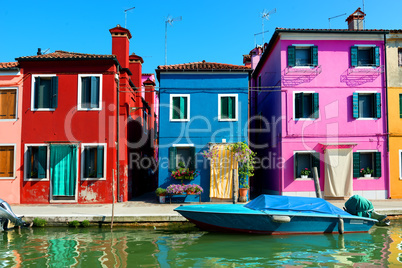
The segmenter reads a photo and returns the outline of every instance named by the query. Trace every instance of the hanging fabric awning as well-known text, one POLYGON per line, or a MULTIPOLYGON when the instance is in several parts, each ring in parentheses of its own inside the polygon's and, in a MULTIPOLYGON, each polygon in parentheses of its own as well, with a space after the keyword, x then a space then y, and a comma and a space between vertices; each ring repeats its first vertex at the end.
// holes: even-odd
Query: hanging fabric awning
POLYGON ((319 143, 321 146, 323 150, 328 149, 341 149, 352 148, 358 144, 356 143, 319 143))

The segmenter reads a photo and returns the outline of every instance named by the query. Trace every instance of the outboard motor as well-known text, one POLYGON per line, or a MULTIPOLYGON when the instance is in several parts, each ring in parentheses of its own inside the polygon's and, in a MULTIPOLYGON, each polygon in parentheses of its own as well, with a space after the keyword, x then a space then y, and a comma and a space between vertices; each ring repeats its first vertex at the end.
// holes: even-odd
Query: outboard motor
POLYGON ((7 221, 8 221, 13 224, 11 225, 18 226, 22 226, 26 225, 25 221, 22 220, 22 217, 19 217, 15 215, 10 206, 7 202, 1 199, 0 200, 0 218, 3 229, 8 229, 3 227, 6 226, 8 226, 7 221))
POLYGON ((386 219, 387 215, 383 215, 376 212, 373 207, 372 202, 363 197, 359 195, 353 195, 353 196, 349 198, 345 204, 344 210, 349 213, 353 215, 364 217, 373 218, 378 220, 378 224, 377 222, 376 225, 381 226, 390 225, 390 220, 386 219))

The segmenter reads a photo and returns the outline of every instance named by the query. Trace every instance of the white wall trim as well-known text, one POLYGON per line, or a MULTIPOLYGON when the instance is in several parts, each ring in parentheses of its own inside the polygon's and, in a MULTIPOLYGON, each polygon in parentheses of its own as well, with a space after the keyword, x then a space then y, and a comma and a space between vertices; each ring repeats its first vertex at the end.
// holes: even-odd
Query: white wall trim
POLYGON ((34 143, 36 144, 31 143, 29 144, 25 144, 24 147, 24 157, 23 155, 24 163, 23 167, 24 166, 23 170, 24 176, 24 181, 49 181, 50 175, 50 148, 49 144, 41 143, 34 143), (47 148, 47 154, 46 165, 47 163, 46 172, 46 178, 28 178, 27 175, 28 174, 25 163, 27 163, 28 159, 27 160, 28 154, 27 156, 28 147, 38 147, 41 146, 46 146, 47 148))
MULTIPOLYGON (((32 74, 31 77, 31 111, 55 111, 55 108, 34 108, 35 92, 35 78, 38 77, 54 77, 58 75, 54 74, 32 74)), ((59 92, 58 94, 58 99, 59 97, 59 92)))
POLYGON ((238 121, 238 107, 239 109, 238 100, 238 94, 218 94, 218 121, 238 121), (235 118, 233 119, 222 119, 221 114, 221 98, 224 97, 235 97, 235 118))
POLYGON ((77 110, 80 111, 98 111, 102 110, 102 102, 103 82, 103 75, 101 74, 78 74, 78 87, 77 85, 78 91, 78 99, 77 110), (80 79, 85 77, 99 77, 99 107, 97 108, 84 108, 80 105, 82 105, 81 93, 82 87, 82 79, 80 79))
POLYGON ((81 164, 80 168, 81 172, 81 176, 80 177, 81 181, 104 181, 106 180, 107 162, 107 143, 82 143, 81 146, 81 154, 80 152, 81 158, 81 164), (103 177, 101 178, 84 178, 84 167, 83 169, 85 162, 84 151, 85 147, 96 147, 98 146, 102 146, 104 147, 103 166, 103 177))
POLYGON ((170 94, 169 109, 169 120, 172 122, 182 122, 189 121, 190 119, 190 94, 170 94), (172 110, 173 104, 173 97, 186 97, 187 99, 187 119, 173 119, 173 108, 172 110))
POLYGON ((173 144, 172 147, 195 147, 194 144, 173 144))
POLYGON ((296 118, 296 112, 295 114, 296 108, 295 110, 296 105, 295 100, 295 95, 299 93, 305 93, 310 94, 317 93, 314 91, 293 91, 293 108, 292 106, 293 112, 293 120, 296 121, 313 121, 317 119, 318 118, 296 118))

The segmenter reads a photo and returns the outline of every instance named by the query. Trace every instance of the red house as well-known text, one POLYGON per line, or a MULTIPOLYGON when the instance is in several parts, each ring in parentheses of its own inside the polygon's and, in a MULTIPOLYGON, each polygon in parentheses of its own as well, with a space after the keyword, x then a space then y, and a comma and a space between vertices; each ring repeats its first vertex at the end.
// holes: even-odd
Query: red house
POLYGON ((48 54, 16 58, 21 68, 24 69, 22 112, 23 118, 21 144, 23 179, 21 179, 21 203, 110 203, 114 200, 127 202, 133 195, 132 187, 136 174, 132 172, 129 166, 130 149, 128 143, 136 133, 132 130, 145 125, 142 121, 138 127, 130 128, 129 123, 139 110, 144 110, 141 98, 141 57, 129 55, 129 41, 131 37, 130 31, 119 26, 109 30, 112 36, 112 55, 99 55, 57 51, 48 54))

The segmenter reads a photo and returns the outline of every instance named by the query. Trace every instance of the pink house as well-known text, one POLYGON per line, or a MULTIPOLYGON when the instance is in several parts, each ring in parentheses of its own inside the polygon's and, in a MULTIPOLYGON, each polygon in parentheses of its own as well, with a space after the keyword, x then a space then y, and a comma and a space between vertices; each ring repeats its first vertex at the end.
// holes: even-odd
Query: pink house
POLYGON ((21 124, 22 106, 20 104, 22 100, 22 71, 20 70, 17 62, 8 62, 4 63, 0 63, 0 198, 11 204, 20 203, 20 182, 22 173, 21 168, 21 161, 19 152, 21 143, 21 124))
POLYGON ((264 48, 261 58, 252 75, 250 99, 251 123, 254 128, 250 136, 250 143, 258 153, 261 161, 255 177, 251 183, 252 191, 256 194, 263 193, 299 196, 316 196, 313 176, 314 167, 318 168, 319 184, 324 198, 330 199, 347 198, 355 193, 370 199, 385 199, 389 197, 389 175, 387 143, 386 99, 384 37, 387 31, 381 30, 364 30, 353 26, 349 30, 320 29, 291 29, 277 28, 270 41, 264 48))

